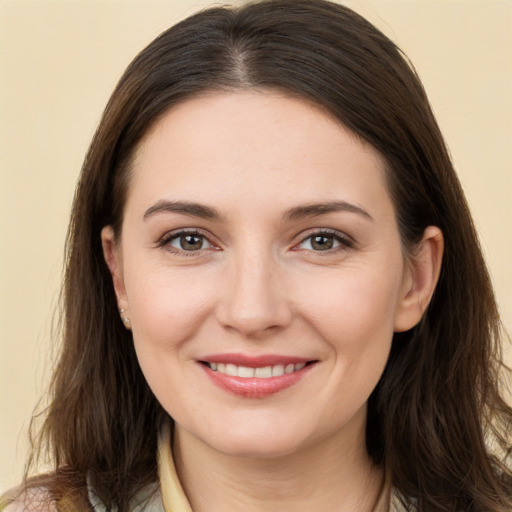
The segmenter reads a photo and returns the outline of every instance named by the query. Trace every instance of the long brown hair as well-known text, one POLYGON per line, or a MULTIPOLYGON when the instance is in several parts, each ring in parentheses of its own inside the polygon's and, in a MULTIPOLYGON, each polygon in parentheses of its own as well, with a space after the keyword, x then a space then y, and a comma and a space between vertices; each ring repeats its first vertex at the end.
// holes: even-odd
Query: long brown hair
POLYGON ((159 422, 166 414, 150 391, 139 368, 130 335, 119 320, 111 278, 102 254, 100 230, 109 223, 118 234, 122 225, 124 200, 130 177, 130 161, 136 147, 152 125, 173 105, 206 91, 252 88, 276 89, 316 103, 381 152, 386 162, 388 185, 393 199, 405 251, 412 251, 428 225, 438 226, 444 234, 445 248, 441 276, 427 313, 416 328, 394 336, 389 362, 368 403, 367 450, 375 464, 385 466, 393 485, 410 511, 503 511, 512 509, 512 475, 507 462, 512 412, 501 395, 500 383, 507 372, 501 362, 499 318, 489 278, 468 208, 441 134, 418 76, 397 47, 371 24, 346 7, 322 0, 266 0, 235 8, 213 8, 198 13, 164 32, 134 59, 116 87, 88 151, 77 188, 69 230, 63 297, 63 350, 51 384, 51 402, 36 446, 49 451, 56 472, 32 485, 46 484, 62 510, 87 510, 86 479, 107 507, 125 511, 134 492, 157 479, 156 438, 159 422))

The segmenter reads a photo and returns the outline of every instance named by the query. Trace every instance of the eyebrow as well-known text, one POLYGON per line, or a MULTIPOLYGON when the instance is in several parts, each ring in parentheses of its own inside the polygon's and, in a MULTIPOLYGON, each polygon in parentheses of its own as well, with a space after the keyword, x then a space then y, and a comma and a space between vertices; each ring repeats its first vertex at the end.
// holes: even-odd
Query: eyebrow
POLYGON ((329 202, 325 202, 315 203, 294 207, 286 211, 284 216, 285 220, 294 221, 309 217, 314 217, 331 213, 344 212, 354 213, 362 216, 372 221, 374 220, 368 212, 359 206, 343 201, 331 201, 329 202))
POLYGON ((160 200, 145 211, 143 218, 146 220, 156 214, 161 213, 175 213, 200 218, 222 221, 222 217, 216 209, 198 203, 185 201, 174 201, 160 200))
MULTIPOLYGON (((346 212, 358 214, 372 221, 374 220, 368 212, 359 206, 343 201, 329 201, 296 206, 286 211, 283 218, 288 221, 296 221, 304 218, 313 217, 339 212, 346 212)), ((189 216, 222 222, 224 217, 214 208, 198 203, 186 201, 176 201, 160 200, 145 211, 143 218, 145 220, 159 213, 176 213, 189 216)))

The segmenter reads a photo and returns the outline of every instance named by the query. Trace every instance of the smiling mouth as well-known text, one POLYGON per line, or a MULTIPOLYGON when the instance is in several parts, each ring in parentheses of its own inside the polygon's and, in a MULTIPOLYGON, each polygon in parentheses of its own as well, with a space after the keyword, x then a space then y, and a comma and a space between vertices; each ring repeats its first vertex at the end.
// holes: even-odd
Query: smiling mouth
POLYGON ((250 378, 269 379, 273 377, 278 377, 296 372, 301 370, 306 366, 313 363, 314 361, 292 364, 279 364, 270 366, 254 367, 241 366, 229 363, 218 363, 203 361, 202 363, 208 367, 212 371, 228 376, 244 378, 250 378))
POLYGON ((265 398, 298 384, 320 361, 292 356, 267 354, 267 355, 252 356, 228 353, 211 355, 197 361, 210 381, 225 391, 244 398, 256 399, 265 398))

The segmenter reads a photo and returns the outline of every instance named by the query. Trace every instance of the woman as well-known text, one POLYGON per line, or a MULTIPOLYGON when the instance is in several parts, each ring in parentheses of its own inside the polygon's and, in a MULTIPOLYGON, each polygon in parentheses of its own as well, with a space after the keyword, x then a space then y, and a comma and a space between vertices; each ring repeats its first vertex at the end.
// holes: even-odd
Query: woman
POLYGON ((191 17, 162 34, 132 62, 113 93, 87 155, 76 194, 69 234, 64 297, 64 348, 52 384, 53 398, 39 443, 51 452, 56 471, 28 482, 7 510, 114 510, 295 510, 511 510, 512 484, 508 458, 511 412, 500 393, 499 320, 491 287, 465 200, 420 82, 393 43, 350 9, 320 0, 263 1, 235 9, 214 8, 191 17))

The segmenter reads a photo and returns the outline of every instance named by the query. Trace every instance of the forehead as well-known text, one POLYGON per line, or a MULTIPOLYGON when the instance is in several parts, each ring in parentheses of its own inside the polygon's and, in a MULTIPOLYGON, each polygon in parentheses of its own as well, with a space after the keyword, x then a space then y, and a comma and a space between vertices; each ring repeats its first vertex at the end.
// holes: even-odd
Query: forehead
POLYGON ((385 181, 384 160, 371 145, 363 141, 330 115, 310 102, 278 93, 265 91, 214 93, 187 100, 173 107, 152 127, 139 146, 134 160, 132 181, 127 198, 156 199, 156 195, 193 195, 193 200, 210 201, 218 197, 247 198, 255 199, 258 193, 267 190, 263 195, 277 203, 288 200, 306 201, 332 199, 326 196, 351 195, 353 200, 378 201, 384 196, 389 200, 385 181))

